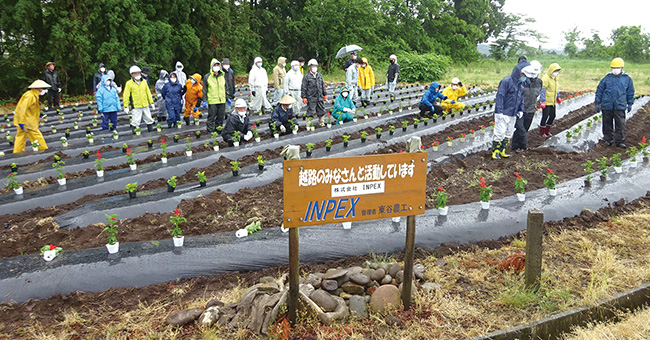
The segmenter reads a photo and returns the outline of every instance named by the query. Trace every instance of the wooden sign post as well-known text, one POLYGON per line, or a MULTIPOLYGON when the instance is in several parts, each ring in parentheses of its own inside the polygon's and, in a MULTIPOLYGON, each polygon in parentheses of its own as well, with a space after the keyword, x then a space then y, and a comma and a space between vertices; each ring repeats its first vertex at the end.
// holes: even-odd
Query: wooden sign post
POLYGON ((415 215, 425 214, 427 152, 419 152, 342 158, 291 160, 284 161, 284 226, 289 229, 289 256, 290 260, 289 283, 289 316, 291 324, 295 325, 299 288, 299 239, 297 227, 407 216, 407 228, 403 288, 402 297, 405 309, 410 308, 410 303, 415 233, 415 215))

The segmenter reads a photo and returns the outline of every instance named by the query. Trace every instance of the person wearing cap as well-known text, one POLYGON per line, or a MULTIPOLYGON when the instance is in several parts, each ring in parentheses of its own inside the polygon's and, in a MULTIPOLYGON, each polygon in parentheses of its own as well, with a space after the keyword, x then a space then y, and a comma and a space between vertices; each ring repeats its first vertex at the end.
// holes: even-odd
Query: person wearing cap
POLYGON ((263 108, 269 111, 271 110, 271 104, 267 98, 268 86, 268 76, 266 70, 262 66, 263 62, 261 57, 255 57, 253 65, 250 71, 248 80, 251 90, 252 99, 251 101, 250 108, 253 112, 257 112, 263 108))
POLYGON ((116 130, 117 124, 117 113, 120 109, 120 102, 119 95, 116 88, 113 87, 111 78, 107 74, 103 74, 100 80, 100 85, 95 94, 97 106, 97 110, 102 116, 102 130, 116 130), (109 125, 110 122, 112 126, 109 125))
POLYGON ((39 141, 39 150, 43 150, 48 148, 44 138, 42 134, 39 130, 40 106, 39 95, 45 95, 51 86, 43 80, 36 80, 29 86, 29 90, 22 95, 16 106, 13 123, 17 128, 13 152, 16 153, 24 152, 27 138, 31 142, 39 141))
POLYGON ((151 114, 150 108, 155 109, 150 89, 147 82, 143 81, 140 68, 134 65, 130 67, 129 72, 131 76, 131 79, 127 81, 124 87, 123 101, 124 111, 127 115, 130 111, 132 117, 131 128, 135 135, 135 129, 139 127, 142 119, 143 119, 149 131, 153 131, 153 127, 154 121, 151 114), (133 110, 129 111, 129 104, 132 100, 133 110))
POLYGON ((224 58, 221 63, 221 66, 224 73, 224 77, 226 82, 226 95, 227 99, 226 104, 226 112, 230 112, 234 103, 235 93, 236 93, 235 78, 234 72, 230 65, 230 61, 228 58, 224 58))
POLYGON ((361 63, 361 60, 355 59, 350 67, 347 68, 346 73, 346 88, 350 91, 349 96, 350 100, 354 103, 358 103, 357 102, 359 98, 358 89, 359 67, 361 63))
POLYGON ((517 118, 523 117, 524 106, 523 93, 523 84, 527 79, 526 75, 522 72, 523 68, 530 65, 527 61, 523 61, 513 70, 511 74, 505 77, 500 81, 495 99, 494 120, 495 124, 492 145, 492 159, 498 159, 511 157, 505 151, 510 139, 514 132, 517 118))
POLYGON ((358 81, 358 85, 361 90, 361 102, 364 107, 370 104, 371 94, 372 96, 372 90, 375 85, 375 77, 372 68, 368 63, 367 58, 363 57, 361 61, 362 61, 361 66, 359 69, 358 81))
POLYGON ((540 135, 545 138, 548 138, 552 136, 550 130, 556 115, 556 103, 561 105, 561 100, 559 96, 559 73, 561 69, 558 63, 552 63, 549 67, 546 73, 542 78, 543 86, 540 96, 542 112, 542 117, 540 123, 540 135))
POLYGON ((515 131, 512 138, 512 144, 511 149, 518 153, 525 151, 528 145, 527 134, 533 119, 536 111, 539 106, 539 98, 543 83, 539 76, 542 71, 542 65, 536 60, 532 60, 529 66, 523 67, 522 72, 527 78, 524 82, 523 95, 524 108, 522 117, 517 117, 515 124, 515 131))
POLYGON ((203 97, 206 102, 207 100, 208 114, 206 125, 209 133, 215 132, 217 127, 223 125, 225 116, 227 99, 225 74, 221 68, 221 64, 217 59, 213 58, 211 62, 210 70, 203 78, 203 97))
POLYGON ((235 109, 226 120, 224 128, 221 135, 225 142, 227 142, 229 146, 233 146, 233 136, 235 131, 239 131, 241 134, 240 142, 249 141, 253 136, 252 132, 250 129, 250 120, 247 114, 247 105, 244 99, 238 98, 235 102, 235 109))
POLYGON ((300 62, 294 59, 291 63, 291 69, 287 72, 284 83, 284 89, 285 93, 292 97, 296 101, 292 104, 292 108, 295 115, 298 116, 302 107, 301 95, 301 91, 303 76, 300 70, 300 62))
POLYGON ((269 122, 269 128, 271 132, 273 130, 271 126, 274 122, 276 127, 280 131, 281 135, 291 131, 291 124, 292 120, 297 127, 296 116, 291 106, 297 101, 294 98, 286 94, 284 97, 280 99, 277 106, 273 110, 271 118, 269 122))
POLYGON ((318 62, 314 59, 310 59, 308 63, 309 71, 303 78, 301 88, 301 96, 303 104, 307 105, 306 115, 309 117, 313 117, 315 113, 319 118, 319 122, 321 126, 325 126, 324 117, 325 113, 324 102, 327 101, 327 97, 326 90, 322 74, 318 70, 318 62))
POLYGON ((610 62, 611 73, 609 73, 599 82, 595 96, 595 107, 598 114, 602 109, 602 116, 603 120, 602 125, 603 138, 606 144, 610 146, 614 143, 621 148, 626 148, 625 141, 626 113, 631 111, 634 100, 635 89, 632 78, 627 73, 623 72, 624 60, 620 58, 615 58, 610 62))
POLYGON ((190 116, 195 119, 199 119, 199 108, 203 99, 207 98, 203 94, 204 89, 202 83, 202 77, 199 73, 195 73, 186 81, 185 86, 185 90, 184 103, 185 107, 184 112, 184 119, 187 125, 191 124, 190 116))
POLYGON ((107 71, 105 66, 103 63, 99 63, 98 70, 94 75, 93 78, 93 94, 94 92, 95 94, 99 87, 103 85, 101 80, 102 76, 106 74, 107 71))
POLYGON ((390 97, 392 103, 395 98, 395 91, 398 79, 399 73, 399 65, 396 59, 397 59, 395 54, 391 54, 389 58, 390 65, 389 65, 387 73, 387 86, 390 97))
POLYGON ((450 111, 454 109, 458 109, 461 110, 465 108, 465 104, 458 102, 458 98, 465 96, 468 92, 458 77, 454 77, 451 82, 451 85, 443 90, 442 94, 448 98, 440 103, 442 107, 445 111, 450 111))
POLYGON ((182 100, 186 89, 184 85, 179 82, 176 73, 172 72, 169 78, 169 82, 165 83, 160 92, 165 102, 165 105, 168 116, 167 121, 169 129, 175 126, 177 122, 181 120, 180 113, 183 107, 182 100))
POLYGON ((343 70, 347 72, 348 68, 351 66, 353 66, 357 57, 357 53, 356 51, 352 51, 351 53, 350 51, 350 58, 346 60, 344 65, 343 70))
POLYGON ((47 100, 49 108, 54 108, 59 107, 59 94, 61 91, 61 84, 58 75, 57 71, 55 69, 56 64, 53 62, 48 62, 46 65, 46 69, 43 75, 43 79, 46 83, 50 85, 47 91, 47 100))
POLYGON ((283 57, 279 57, 277 64, 273 70, 274 90, 275 88, 274 95, 274 102, 279 101, 284 95, 284 85, 285 81, 286 73, 285 67, 287 58, 283 57))
POLYGON ((304 77, 304 70, 305 58, 301 56, 297 59, 299 63, 299 70, 304 77))
POLYGON ((342 123, 352 121, 354 118, 354 114, 356 110, 354 103, 351 98, 350 91, 347 87, 343 87, 340 92, 340 94, 336 97, 334 106, 332 110, 332 115, 337 119, 337 123, 342 123))

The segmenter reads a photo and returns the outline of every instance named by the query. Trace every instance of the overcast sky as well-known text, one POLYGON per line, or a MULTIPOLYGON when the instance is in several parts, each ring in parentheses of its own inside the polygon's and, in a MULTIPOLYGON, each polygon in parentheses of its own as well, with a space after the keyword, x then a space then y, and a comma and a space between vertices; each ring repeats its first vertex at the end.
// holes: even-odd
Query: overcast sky
POLYGON ((549 0, 541 1, 519 0, 506 0, 504 9, 506 13, 523 14, 536 20, 530 27, 549 37, 546 42, 541 44, 543 48, 563 49, 565 43, 562 32, 567 31, 576 25, 582 33, 581 37, 591 37, 592 30, 598 31, 601 37, 607 44, 612 43, 609 39, 612 30, 621 26, 641 26, 644 33, 650 32, 650 22, 647 11, 650 6, 650 2, 643 0, 632 1, 628 0, 611 0, 607 1, 601 0, 549 0))

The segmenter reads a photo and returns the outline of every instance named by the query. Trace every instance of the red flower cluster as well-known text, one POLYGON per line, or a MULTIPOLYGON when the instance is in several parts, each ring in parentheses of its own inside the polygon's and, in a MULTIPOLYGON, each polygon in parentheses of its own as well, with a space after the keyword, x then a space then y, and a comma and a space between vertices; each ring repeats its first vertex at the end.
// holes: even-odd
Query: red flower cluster
POLYGON ((515 174, 516 179, 521 179, 521 176, 519 174, 515 174))
POLYGON ((646 143, 646 138, 644 135, 642 138, 642 142, 641 140, 642 143, 646 143))
POLYGON ((97 154, 97 159, 100 159, 101 157, 100 151, 98 149, 97 154))
POLYGON ((468 131, 471 133, 475 133, 475 130, 471 129, 468 131))
POLYGON ((131 152, 129 147, 127 147, 127 152, 125 152, 129 155, 131 155, 131 152))
POLYGON ((445 191, 443 187, 438 187, 438 191, 442 191, 441 192, 445 191))
POLYGON ((49 250, 53 250, 58 247, 56 246, 55 246, 52 244, 48 245, 50 246, 50 248, 49 250))
POLYGON ((485 181, 483 177, 480 177, 480 187, 482 188, 486 188, 486 186, 485 181))
POLYGON ((161 144, 164 144, 165 143, 165 139, 164 138, 161 142, 161 144))
POLYGON ((254 122, 252 125, 252 129, 256 129, 256 125, 254 122))
POLYGON ((425 149, 424 145, 421 145, 420 147, 423 151, 425 149))
POLYGON ((181 215, 180 211, 178 210, 180 209, 175 209, 174 214, 175 217, 180 217, 181 215))
POLYGON ((549 168, 547 168, 547 171, 551 174, 555 173, 549 168))

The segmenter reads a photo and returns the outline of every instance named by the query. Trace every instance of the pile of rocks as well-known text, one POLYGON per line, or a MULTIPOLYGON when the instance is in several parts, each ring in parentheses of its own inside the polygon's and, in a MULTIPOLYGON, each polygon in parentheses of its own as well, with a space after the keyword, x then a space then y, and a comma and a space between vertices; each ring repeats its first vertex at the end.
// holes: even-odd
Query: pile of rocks
MULTIPOLYGON (((383 314, 401 307, 401 295, 404 273, 403 269, 398 263, 376 263, 366 262, 363 267, 339 268, 332 268, 323 273, 310 274, 306 279, 301 279, 299 293, 302 308, 317 315, 324 324, 329 325, 335 320, 346 318, 351 315, 355 317, 367 317, 369 312, 383 314)), ((227 305, 215 300, 210 301, 204 309, 191 309, 179 311, 171 314, 167 317, 167 323, 175 325, 183 325, 198 319, 199 324, 204 326, 217 325, 229 328, 245 328, 261 334, 268 335, 268 328, 276 319, 281 307, 287 303, 289 287, 286 273, 281 279, 266 277, 245 292, 239 302, 227 305)), ((414 279, 424 281, 425 266, 417 263, 413 269, 414 279)))

